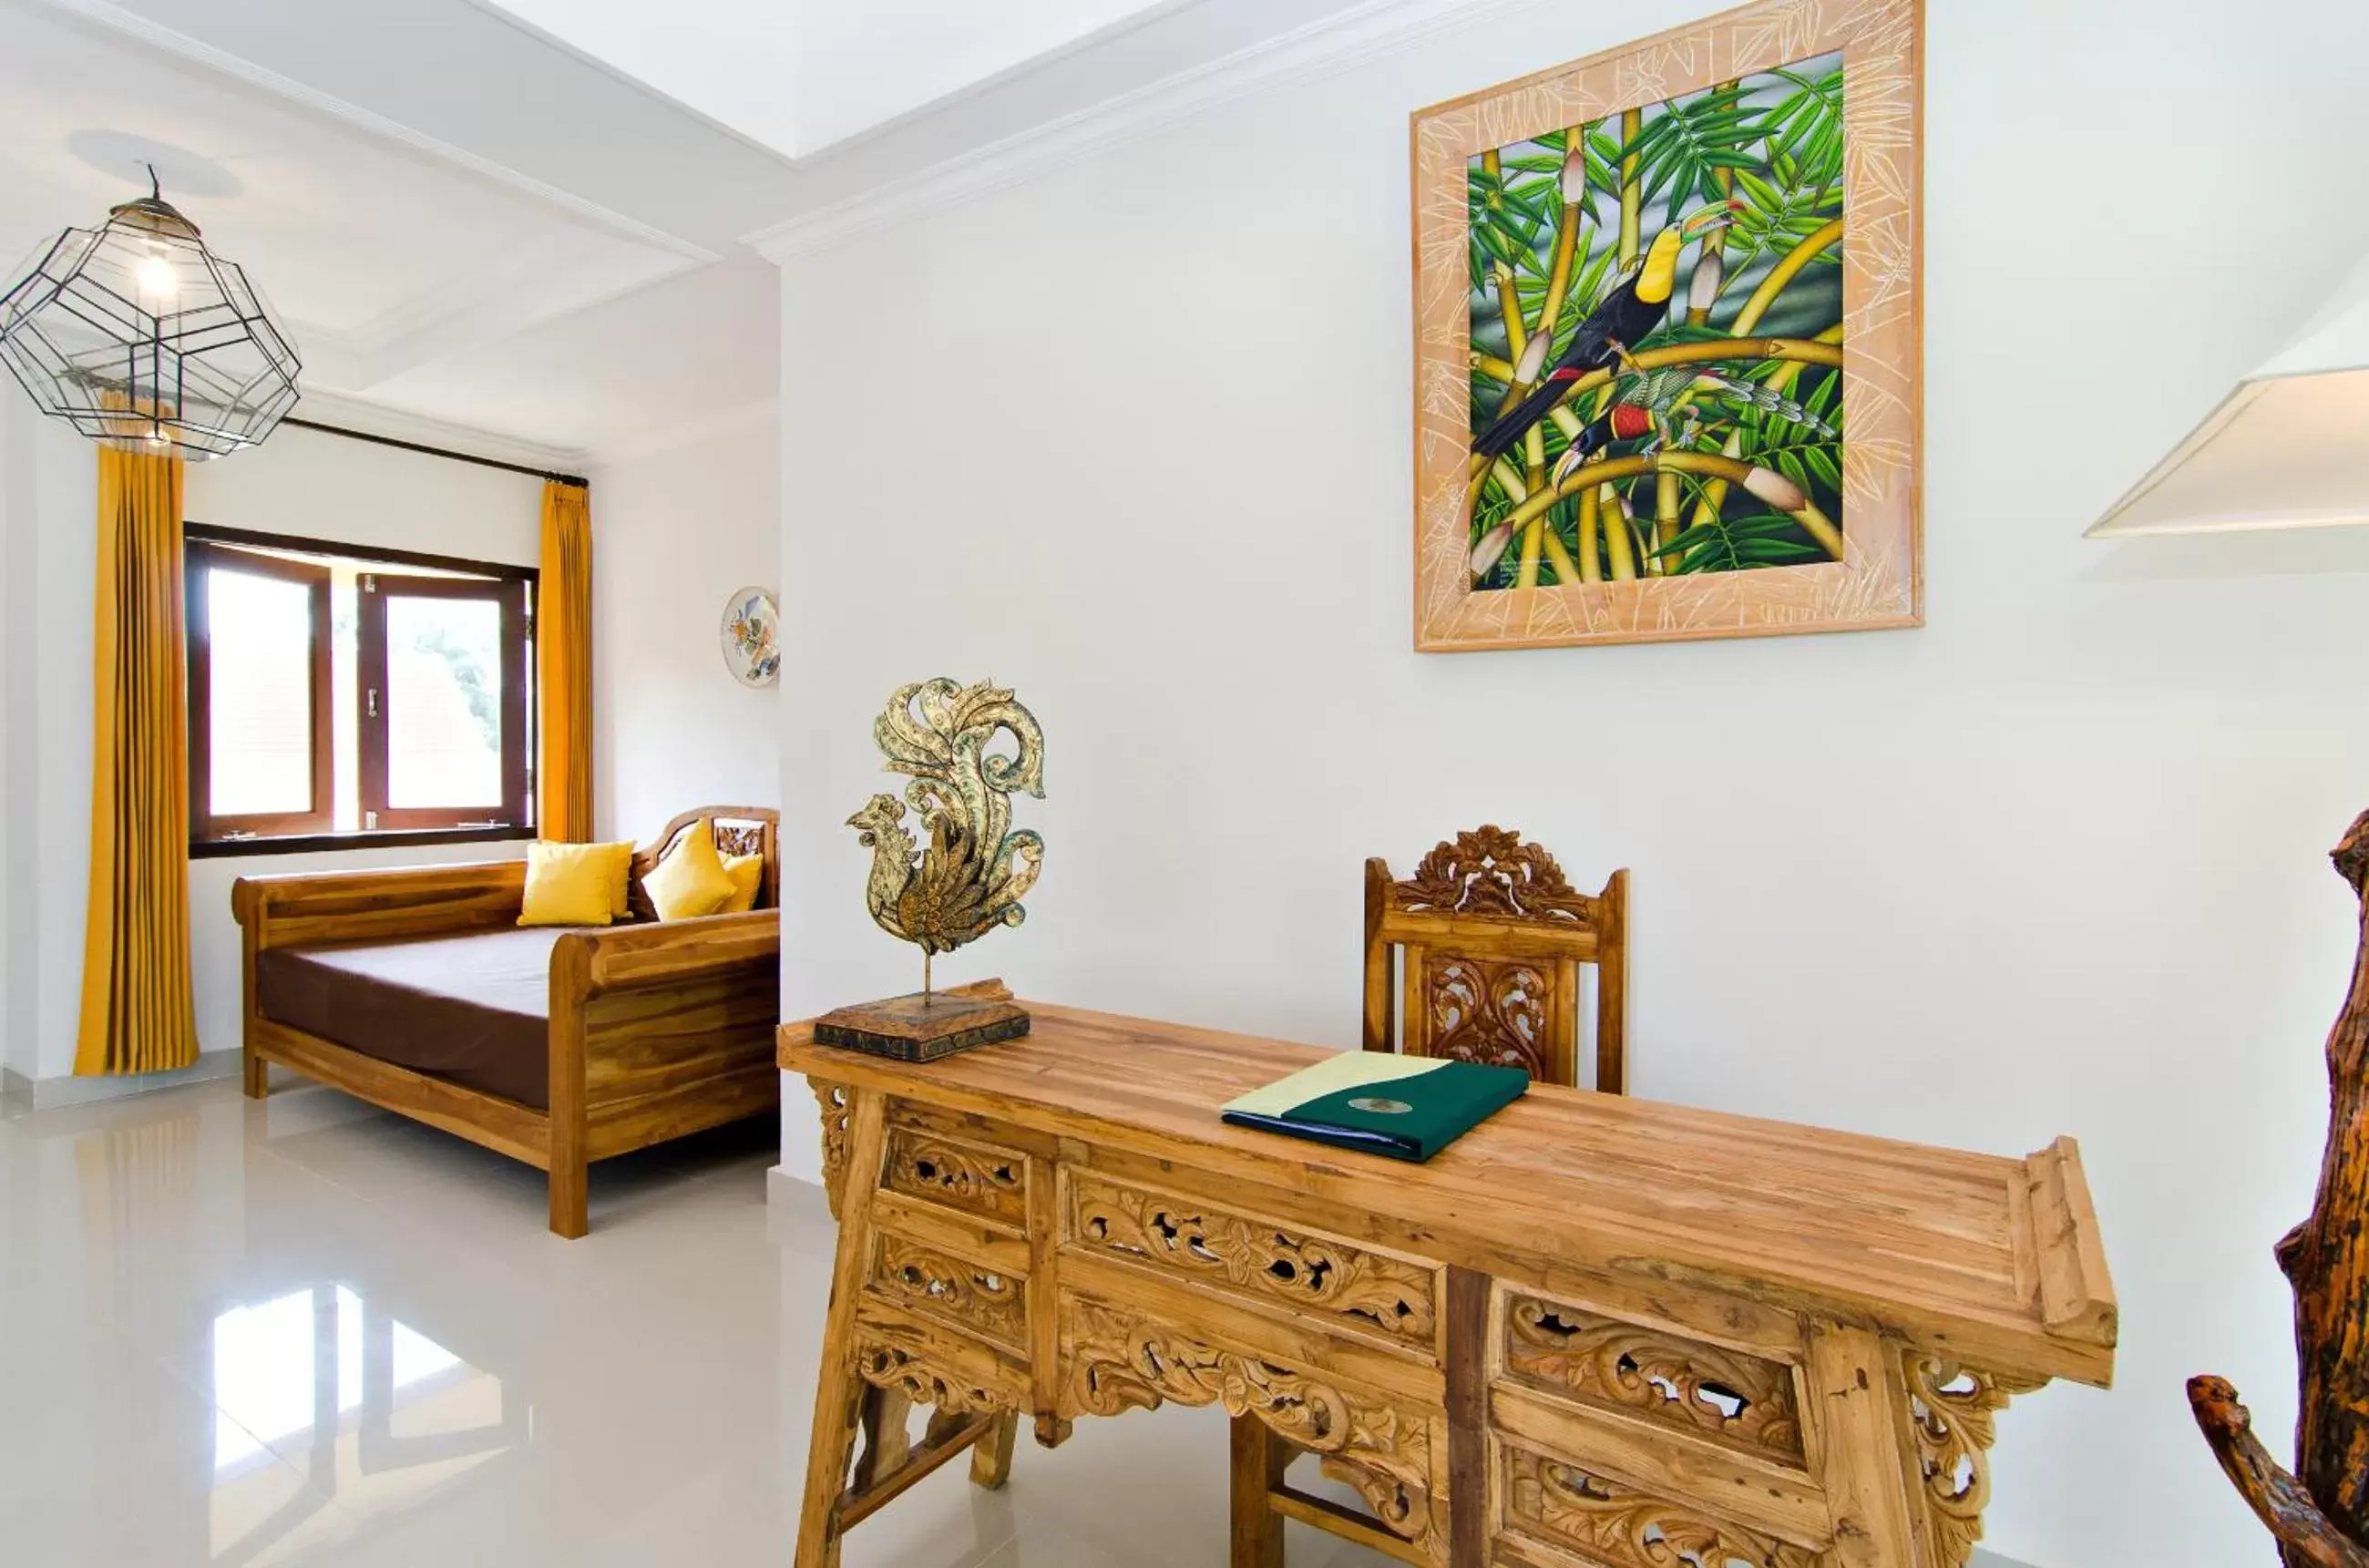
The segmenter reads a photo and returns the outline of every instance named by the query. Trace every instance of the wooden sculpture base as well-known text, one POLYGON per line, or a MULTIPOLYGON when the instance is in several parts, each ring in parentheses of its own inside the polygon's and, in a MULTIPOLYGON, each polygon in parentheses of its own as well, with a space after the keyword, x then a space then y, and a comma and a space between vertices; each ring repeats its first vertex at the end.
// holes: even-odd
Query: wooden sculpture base
MULTIPOLYGON (((976 1047, 1027 1036, 1031 1025, 1030 1013, 1009 1000, 1009 994, 982 996, 968 987, 966 990, 915 993, 837 1009, 816 1021, 813 1036, 820 1043, 905 1061, 926 1062, 976 1047)), ((999 991, 1001 983, 987 982, 999 991)))

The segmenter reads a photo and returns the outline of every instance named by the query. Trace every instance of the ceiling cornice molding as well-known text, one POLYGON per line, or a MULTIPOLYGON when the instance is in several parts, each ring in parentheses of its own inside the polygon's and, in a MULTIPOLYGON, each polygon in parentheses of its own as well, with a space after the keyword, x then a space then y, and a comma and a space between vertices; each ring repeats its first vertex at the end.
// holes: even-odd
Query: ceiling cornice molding
POLYGON ((101 29, 347 125, 362 133, 436 159, 568 214, 619 237, 658 247, 698 265, 720 261, 720 254, 682 236, 658 228, 350 102, 323 92, 104 0, 30 0, 34 5, 101 29))
POLYGON ((344 384, 357 388, 375 383, 462 348, 488 344, 572 317, 699 269, 703 264, 681 258, 649 258, 649 267, 621 268, 618 258, 648 255, 601 247, 607 254, 515 258, 477 275, 462 274, 418 293, 348 332, 328 335, 353 357, 353 379, 344 384))
POLYGON ((849 241, 1042 176, 1100 151, 1150 135, 1192 116, 1244 97, 1343 71, 1372 57, 1403 49, 1443 29, 1529 0, 1368 0, 1359 5, 1174 74, 742 236, 742 240, 775 264, 833 248, 849 241))
POLYGON ((585 456, 596 475, 601 470, 662 457, 723 439, 762 435, 778 441, 779 429, 779 406, 777 398, 769 397, 724 407, 690 420, 655 429, 615 443, 596 443, 585 456))
POLYGON ((304 387, 292 417, 394 439, 443 447, 542 470, 582 475, 590 464, 589 454, 580 450, 556 447, 402 410, 349 395, 304 387))

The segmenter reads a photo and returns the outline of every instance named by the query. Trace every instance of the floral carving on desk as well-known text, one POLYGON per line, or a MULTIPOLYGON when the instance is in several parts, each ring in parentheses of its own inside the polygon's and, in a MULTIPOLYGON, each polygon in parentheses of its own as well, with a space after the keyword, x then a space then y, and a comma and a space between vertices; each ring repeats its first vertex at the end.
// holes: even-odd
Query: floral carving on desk
POLYGON ((1024 1338, 1025 1310, 1022 1280, 893 1233, 880 1233, 872 1280, 873 1288, 893 1301, 1016 1347, 1024 1338))
POLYGON ((1821 1553, 1712 1517, 1690 1505, 1658 1497, 1516 1447, 1505 1447, 1505 1508, 1508 1524, 1545 1540, 1575 1550, 1606 1568, 1733 1568, 1739 1563, 1757 1568, 1819 1568, 1821 1553))
POLYGON ((1024 1388, 997 1386, 1003 1381, 991 1353, 950 1343, 942 1337, 868 1322, 858 1328, 854 1346, 854 1371, 866 1384, 904 1396, 912 1403, 955 1413, 995 1413, 1018 1409, 1025 1402, 1024 1388))
POLYGON ((810 1079, 807 1084, 818 1101, 822 1125, 822 1160, 824 1185, 831 1214, 837 1219, 841 1212, 847 1163, 850 1113, 848 1092, 844 1085, 810 1079))
POLYGON ((1266 1296, 1301 1311, 1311 1309, 1349 1318, 1356 1325, 1427 1347, 1435 1334, 1434 1275, 1418 1265, 1160 1193, 1112 1184, 1081 1173, 1070 1177, 1070 1234, 1075 1238, 1162 1269, 1191 1276, 1221 1277, 1233 1288, 1266 1296))
POLYGON ((1355 1487, 1381 1525, 1408 1540, 1431 1541, 1436 1522, 1431 1496, 1432 1426, 1425 1413, 1261 1358, 1219 1348, 1115 1307, 1074 1298, 1062 1301, 1061 1336, 1067 1374, 1062 1414, 1116 1415, 1128 1409, 1154 1409, 1169 1399, 1189 1405, 1221 1404, 1231 1415, 1252 1414, 1295 1446, 1321 1455, 1327 1473, 1355 1487))
POLYGON ((2035 1391, 2044 1380, 2014 1379, 1974 1371, 1951 1362, 1910 1354, 1904 1360, 1913 1432, 1922 1483, 1919 1493, 1931 1561, 1940 1568, 1964 1568, 1982 1535, 1982 1516, 1990 1499, 1987 1451, 1996 1439, 1996 1415, 2014 1395, 2035 1391))
POLYGON ((1774 1454, 1799 1465, 1803 1453, 1792 1370, 1786 1365, 1672 1336, 1654 1330, 1518 1295, 1507 1306, 1505 1359, 1511 1374, 1548 1391, 1640 1413, 1650 1419, 1699 1431, 1736 1446, 1774 1454))
POLYGON ((910 1127, 891 1129, 883 1185, 888 1190, 957 1208, 1014 1228, 1026 1224, 1026 1158, 1019 1154, 961 1142, 910 1127))

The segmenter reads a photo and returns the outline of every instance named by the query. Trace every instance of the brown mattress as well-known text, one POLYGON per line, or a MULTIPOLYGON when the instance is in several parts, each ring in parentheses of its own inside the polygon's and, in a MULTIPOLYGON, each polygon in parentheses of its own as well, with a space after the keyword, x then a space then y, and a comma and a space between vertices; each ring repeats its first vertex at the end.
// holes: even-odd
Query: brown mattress
POLYGON ((566 928, 532 926, 388 943, 268 949, 257 956, 257 1005, 263 1016, 381 1060, 545 1110, 548 1106, 548 976, 552 946, 566 928))

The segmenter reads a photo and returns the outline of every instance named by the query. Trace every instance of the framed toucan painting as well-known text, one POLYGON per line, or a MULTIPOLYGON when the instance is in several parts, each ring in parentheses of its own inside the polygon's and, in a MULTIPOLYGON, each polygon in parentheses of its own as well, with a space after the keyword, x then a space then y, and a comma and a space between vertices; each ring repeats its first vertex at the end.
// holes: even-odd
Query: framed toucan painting
POLYGON ((1771 0, 1418 112, 1413 118, 1416 374, 1415 645, 1426 652, 1906 627, 1922 622, 1920 216, 1922 0, 1771 0))

